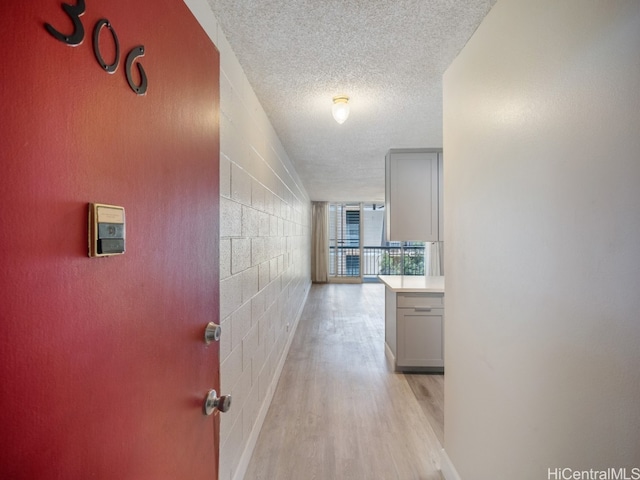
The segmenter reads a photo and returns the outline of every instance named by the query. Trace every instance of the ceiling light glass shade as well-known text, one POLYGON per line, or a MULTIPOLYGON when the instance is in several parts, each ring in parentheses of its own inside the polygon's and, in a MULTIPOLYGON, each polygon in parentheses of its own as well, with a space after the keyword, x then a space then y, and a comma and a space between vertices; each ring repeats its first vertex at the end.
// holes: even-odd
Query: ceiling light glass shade
POLYGON ((349 97, 345 96, 337 96, 333 98, 332 114, 335 120, 339 125, 345 122, 349 115, 349 104, 348 106, 349 97))

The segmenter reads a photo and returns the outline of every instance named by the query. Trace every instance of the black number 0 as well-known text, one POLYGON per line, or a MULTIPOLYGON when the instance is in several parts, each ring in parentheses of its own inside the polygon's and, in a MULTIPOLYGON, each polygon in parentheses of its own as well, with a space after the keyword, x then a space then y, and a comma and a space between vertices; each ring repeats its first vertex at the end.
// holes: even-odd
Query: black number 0
POLYGON ((110 23, 108 19, 100 19, 95 25, 93 33, 93 48, 96 59, 103 69, 108 73, 114 73, 117 69, 120 59, 120 47, 117 35, 110 23), (102 27, 106 27, 111 32, 115 45, 116 50, 114 63, 109 65, 104 61, 99 48, 99 38, 102 27))

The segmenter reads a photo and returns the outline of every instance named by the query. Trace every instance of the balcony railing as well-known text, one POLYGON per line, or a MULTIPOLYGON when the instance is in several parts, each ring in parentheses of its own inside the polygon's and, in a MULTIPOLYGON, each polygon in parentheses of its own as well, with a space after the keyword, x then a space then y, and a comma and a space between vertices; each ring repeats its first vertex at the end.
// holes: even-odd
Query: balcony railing
POLYGON ((399 247, 376 247, 364 246, 361 259, 359 247, 331 247, 330 249, 330 275, 340 277, 360 277, 360 268, 362 268, 362 277, 374 277, 378 275, 424 275, 424 247, 418 247, 408 246, 403 248, 399 247))

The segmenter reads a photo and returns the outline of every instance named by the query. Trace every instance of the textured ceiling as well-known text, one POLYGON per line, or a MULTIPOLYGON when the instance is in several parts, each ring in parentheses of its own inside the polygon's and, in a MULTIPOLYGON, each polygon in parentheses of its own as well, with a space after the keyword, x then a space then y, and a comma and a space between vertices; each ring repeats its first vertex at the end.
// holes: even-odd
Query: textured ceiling
POLYGON ((384 155, 389 148, 442 146, 442 75, 493 5, 496 0, 208 0, 219 23, 312 199, 336 201, 384 201, 384 155), (351 112, 347 121, 340 126, 333 119, 331 113, 332 97, 339 94, 349 95, 351 112))

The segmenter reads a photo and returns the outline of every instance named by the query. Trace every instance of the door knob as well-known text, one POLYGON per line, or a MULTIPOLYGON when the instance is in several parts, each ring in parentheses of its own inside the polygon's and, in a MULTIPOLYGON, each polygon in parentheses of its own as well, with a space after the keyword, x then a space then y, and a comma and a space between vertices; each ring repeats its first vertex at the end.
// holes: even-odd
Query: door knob
POLYGON ((231 404, 231 395, 225 395, 218 397, 216 390, 212 389, 208 393, 205 399, 203 407, 203 411, 204 415, 211 415, 215 409, 216 409, 223 413, 229 411, 231 404))
POLYGON ((221 335, 221 326, 213 322, 209 322, 206 327, 205 332, 204 338, 207 345, 213 342, 219 342, 221 335))

